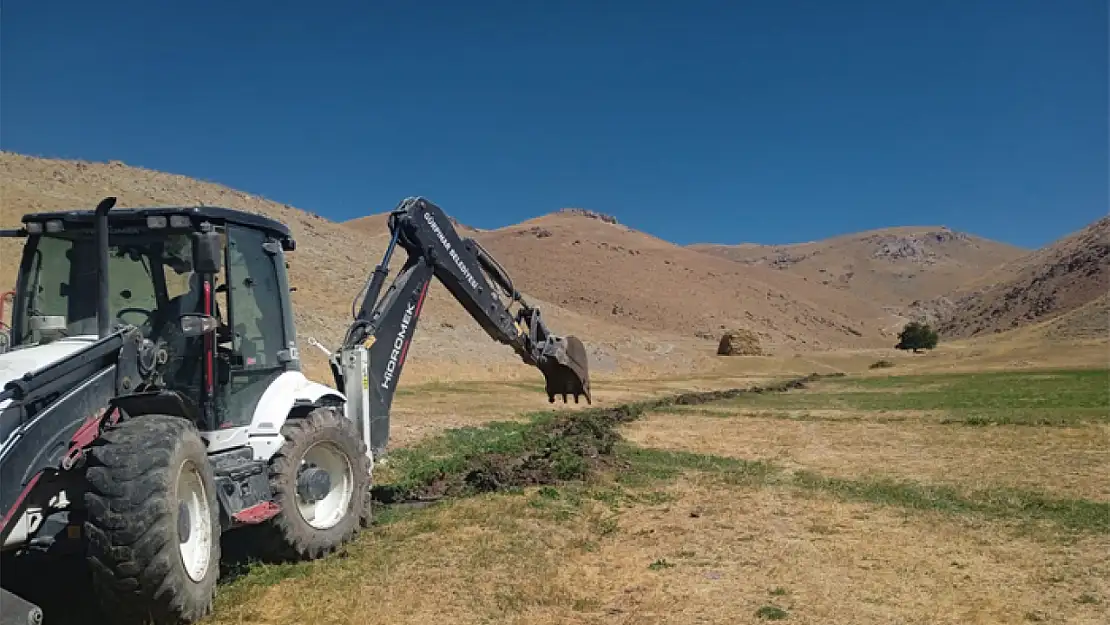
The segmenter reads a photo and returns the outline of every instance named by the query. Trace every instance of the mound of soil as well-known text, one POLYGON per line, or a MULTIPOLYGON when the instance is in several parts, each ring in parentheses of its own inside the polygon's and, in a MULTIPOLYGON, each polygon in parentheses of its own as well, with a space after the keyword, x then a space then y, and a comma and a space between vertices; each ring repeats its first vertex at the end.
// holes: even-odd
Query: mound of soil
POLYGON ((417 484, 397 485, 388 484, 375 486, 373 496, 376 502, 385 505, 429 501, 438 499, 581 479, 593 472, 615 466, 614 447, 622 439, 617 429, 620 425, 638 419, 646 412, 677 405, 695 405, 725 400, 752 393, 772 393, 804 388, 806 384, 819 378, 842 375, 811 375, 773 385, 700 392, 689 392, 653 400, 624 404, 610 408, 597 408, 565 413, 551 413, 531 424, 520 432, 521 440, 512 453, 503 452, 480 454, 466 459, 452 470, 435 473, 417 484))

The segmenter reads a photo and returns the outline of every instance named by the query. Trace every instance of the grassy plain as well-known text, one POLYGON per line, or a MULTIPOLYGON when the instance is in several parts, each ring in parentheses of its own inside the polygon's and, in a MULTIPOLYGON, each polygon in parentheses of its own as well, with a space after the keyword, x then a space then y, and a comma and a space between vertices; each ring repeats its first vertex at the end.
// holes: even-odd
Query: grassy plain
MULTIPOLYGON (((380 468, 375 480, 388 492, 441 497, 436 504, 382 507, 376 525, 343 553, 311 564, 255 566, 222 587, 211 624, 282 623, 762 623, 1104 623, 1110 607, 1110 419, 1110 373, 1103 368, 896 375, 871 373, 813 380, 803 388, 715 397, 705 394, 680 404, 664 397, 671 388, 719 389, 790 377, 757 375, 731 385, 729 376, 605 386, 597 407, 522 413, 507 421, 482 425, 494 399, 537 390, 493 383, 442 385, 433 393, 411 393, 411 405, 443 401, 457 418, 456 428, 412 439, 380 468)), ((535 403, 521 397, 507 404, 522 408, 535 403)))

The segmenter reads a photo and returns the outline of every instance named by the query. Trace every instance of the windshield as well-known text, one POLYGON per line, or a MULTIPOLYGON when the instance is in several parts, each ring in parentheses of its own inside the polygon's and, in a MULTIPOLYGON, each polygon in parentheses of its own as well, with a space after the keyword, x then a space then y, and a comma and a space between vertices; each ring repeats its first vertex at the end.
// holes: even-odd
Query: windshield
MULTIPOLYGON (((31 317, 56 316, 64 318, 65 336, 96 335, 97 267, 95 239, 92 231, 75 231, 31 237, 24 257, 13 321, 13 342, 24 343, 32 340, 31 317)), ((170 234, 164 233, 111 233, 109 239, 109 307, 114 324, 122 322, 139 326, 146 335, 166 321, 165 316, 174 305, 187 307, 177 313, 195 311, 195 305, 181 296, 190 294, 192 271, 190 240, 188 234, 170 234)))

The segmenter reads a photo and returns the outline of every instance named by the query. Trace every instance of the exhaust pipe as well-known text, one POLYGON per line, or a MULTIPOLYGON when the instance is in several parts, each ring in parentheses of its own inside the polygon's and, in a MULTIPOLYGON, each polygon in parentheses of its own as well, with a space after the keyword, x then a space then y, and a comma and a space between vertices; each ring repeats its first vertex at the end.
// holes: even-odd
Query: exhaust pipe
POLYGON ((109 286, 108 266, 109 260, 109 234, 107 213, 116 205, 116 197, 107 197, 98 204, 95 210, 95 229, 97 252, 97 285, 98 289, 97 314, 98 338, 103 339, 110 333, 109 286))

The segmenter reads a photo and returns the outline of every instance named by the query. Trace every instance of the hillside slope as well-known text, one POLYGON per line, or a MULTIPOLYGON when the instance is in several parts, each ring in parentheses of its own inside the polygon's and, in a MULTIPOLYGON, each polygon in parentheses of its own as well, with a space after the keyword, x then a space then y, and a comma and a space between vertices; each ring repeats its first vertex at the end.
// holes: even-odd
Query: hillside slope
POLYGON ((1043 324, 1043 333, 1046 338, 1055 341, 1063 341, 1097 339, 1110 339, 1110 295, 1104 294, 1087 303, 1060 315, 1052 318, 1043 324))
POLYGON ((768 267, 851 293, 897 310, 917 299, 928 299, 944 295, 989 269, 1020 257, 1029 251, 1009 245, 941 227, 920 226, 879 229, 812 242, 786 245, 732 245, 694 244, 688 248, 725 258, 753 267, 768 267))
MULTIPOLYGON (((321 381, 331 380, 324 356, 304 341, 311 335, 327 346, 337 345, 350 319, 351 304, 383 252, 386 239, 368 236, 312 213, 220 185, 114 162, 100 163, 31 157, 0 151, 0 225, 16 228, 22 214, 35 211, 90 208, 107 194, 117 196, 120 207, 163 205, 197 205, 222 206, 267 215, 288 224, 298 241, 298 249, 290 255, 290 279, 296 290, 292 295, 302 352, 309 372, 321 381)), ((401 384, 424 380, 523 376, 540 379, 538 371, 522 365, 512 350, 493 341, 437 282, 430 290, 401 384)), ((600 374, 686 370, 699 357, 712 355, 695 343, 662 333, 634 332, 616 323, 589 318, 533 297, 554 333, 579 335, 590 349, 593 369, 600 374), (670 350, 685 357, 665 356, 670 350)), ((14 285, 18 259, 18 241, 0 240, 0 290, 14 285)))
POLYGON ((702 254, 621 225, 603 214, 579 209, 566 209, 503 228, 470 234, 503 263, 511 267, 518 288, 586 316, 610 320, 637 331, 658 331, 716 339, 723 328, 744 328, 755 331, 770 348, 815 349, 885 345, 891 339, 883 334, 886 314, 877 305, 798 277, 759 267, 745 267, 731 261, 702 254))
POLYGON ((1055 318, 1084 308, 1090 315, 1070 316, 1065 327, 1088 334, 1100 327, 1107 333, 1106 319, 1097 312, 1105 307, 1105 299, 1110 290, 1110 216, 1098 220, 1083 229, 985 274, 947 296, 921 306, 940 319, 937 330, 947 337, 966 337, 1003 331, 1055 318))

